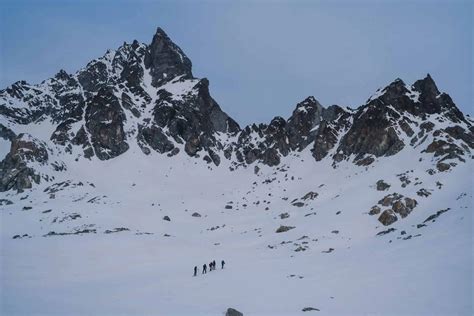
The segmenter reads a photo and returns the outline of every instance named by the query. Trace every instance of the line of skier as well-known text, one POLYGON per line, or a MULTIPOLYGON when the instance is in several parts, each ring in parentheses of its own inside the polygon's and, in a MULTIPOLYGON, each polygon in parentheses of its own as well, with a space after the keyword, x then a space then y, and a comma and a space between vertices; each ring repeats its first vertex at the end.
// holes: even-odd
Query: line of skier
MULTIPOLYGON (((202 274, 206 274, 208 266, 209 266, 209 271, 212 271, 216 269, 216 261, 214 260, 207 264, 209 265, 205 264, 203 265, 202 270, 202 274)), ((196 265, 194 268, 194 276, 197 276, 198 271, 198 267, 196 265)), ((225 262, 223 259, 221 262, 221 269, 224 269, 225 262)))

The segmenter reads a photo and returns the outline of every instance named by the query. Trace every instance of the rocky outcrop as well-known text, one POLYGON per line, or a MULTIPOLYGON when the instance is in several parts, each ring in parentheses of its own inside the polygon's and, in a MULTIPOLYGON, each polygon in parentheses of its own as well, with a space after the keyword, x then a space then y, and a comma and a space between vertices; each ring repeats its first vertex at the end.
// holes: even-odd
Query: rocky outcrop
POLYGON ((21 193, 24 189, 30 189, 33 183, 39 184, 41 178, 40 174, 33 168, 28 165, 31 163, 38 163, 42 166, 48 162, 48 151, 46 145, 28 134, 20 134, 12 140, 10 151, 0 163, 0 191, 16 190, 21 193))
POLYGON ((355 115, 354 122, 348 132, 344 135, 338 148, 338 152, 342 153, 344 157, 355 155, 355 161, 361 160, 368 154, 376 156, 376 157, 393 155, 402 150, 405 145, 396 133, 389 116, 395 117, 399 114, 388 108, 383 107, 379 100, 375 101, 360 109, 355 115))
POLYGON ((86 126, 91 138, 91 142, 97 157, 102 160, 113 158, 123 153, 128 150, 129 146, 126 142, 126 138, 123 126, 126 119, 122 109, 118 100, 111 90, 105 88, 98 91, 98 92, 87 105, 85 116, 86 126))

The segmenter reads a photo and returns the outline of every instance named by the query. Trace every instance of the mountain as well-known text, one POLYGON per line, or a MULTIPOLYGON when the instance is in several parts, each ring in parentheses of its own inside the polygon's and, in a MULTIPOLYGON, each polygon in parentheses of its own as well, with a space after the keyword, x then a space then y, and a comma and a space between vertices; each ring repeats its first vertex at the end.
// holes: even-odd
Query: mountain
POLYGON ((410 85, 398 79, 373 94, 365 103, 355 108, 332 105, 325 108, 312 95, 299 102, 289 118, 276 117, 269 122, 240 127, 211 97, 208 80, 193 77, 191 60, 159 27, 149 45, 134 41, 109 51, 72 75, 61 69, 54 77, 35 85, 20 80, 0 92, 0 196, 4 273, 4 314, 51 313, 49 301, 52 297, 62 298, 55 312, 61 314, 154 314, 158 305, 160 314, 216 314, 235 304, 251 314, 296 314, 311 306, 330 314, 465 314, 472 306, 467 275, 471 271, 472 167, 474 143, 473 121, 458 109, 448 94, 440 92, 430 74, 410 85), (212 257, 225 258, 229 269, 190 282, 187 273, 212 257), (152 275, 160 276, 150 284, 143 280, 152 275), (65 270, 65 280, 51 276, 65 270), (368 293, 383 295, 376 303, 368 293), (113 288, 111 280, 126 279, 113 288), (34 269, 22 264, 34 259, 34 269), (81 298, 92 302, 79 308, 81 298), (43 293, 42 284, 50 284, 43 293))

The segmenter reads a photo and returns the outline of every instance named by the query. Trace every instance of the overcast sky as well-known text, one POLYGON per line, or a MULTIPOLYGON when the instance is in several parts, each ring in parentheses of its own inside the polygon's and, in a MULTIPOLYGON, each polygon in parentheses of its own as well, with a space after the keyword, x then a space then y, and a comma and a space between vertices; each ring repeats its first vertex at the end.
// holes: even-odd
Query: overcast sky
POLYGON ((297 103, 312 94, 325 106, 333 104, 356 107, 364 103, 376 89, 386 85, 398 77, 410 84, 430 73, 441 91, 449 93, 460 108, 466 113, 473 114, 473 44, 473 1, 358 1, 253 1, 88 1, 72 0, 41 1, 1 0, 0 5, 0 90, 20 79, 34 84, 54 75, 61 68, 72 73, 84 66, 87 62, 104 54, 106 50, 134 40, 149 44, 157 26, 161 26, 192 60, 194 76, 209 78, 212 95, 226 112, 243 125, 253 122, 267 122, 277 115, 288 117, 297 103))

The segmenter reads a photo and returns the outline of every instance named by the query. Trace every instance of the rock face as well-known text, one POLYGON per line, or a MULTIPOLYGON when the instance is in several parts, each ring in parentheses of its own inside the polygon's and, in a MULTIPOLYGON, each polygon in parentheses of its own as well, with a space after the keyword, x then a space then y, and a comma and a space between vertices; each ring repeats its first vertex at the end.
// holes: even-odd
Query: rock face
MULTIPOLYGON (((17 136, 37 125, 48 126, 44 135, 35 135, 43 144, 54 143, 49 156, 59 157, 45 161, 51 170, 61 169, 63 155, 73 155, 74 159, 113 159, 138 146, 145 155, 155 152, 169 156, 187 155, 219 167, 223 159, 230 160, 230 170, 254 164, 253 169, 258 172, 260 164, 277 167, 286 156, 309 149, 315 161, 329 160, 334 168, 346 161, 361 166, 370 165, 382 157, 391 156, 408 147, 432 155, 438 172, 449 172, 457 163, 470 159, 474 143, 474 128, 470 119, 464 117, 448 95, 440 92, 430 75, 410 86, 398 79, 376 93, 356 110, 333 105, 326 108, 311 96, 298 103, 289 118, 275 117, 267 124, 251 124, 241 129, 237 123, 223 111, 210 94, 208 80, 193 77, 191 60, 159 27, 149 45, 137 42, 125 43, 117 49, 107 51, 105 55, 92 61, 73 75, 61 70, 54 77, 35 85, 20 80, 0 92, 0 138, 13 142, 17 136)), ((14 168, 19 163, 10 152, 8 157, 2 157, 2 190, 26 188, 40 180, 30 161, 24 160, 19 174, 14 168)))
POLYGON ((123 125, 126 119, 118 99, 111 90, 100 89, 87 106, 85 115, 86 127, 90 135, 91 142, 95 153, 99 159, 104 160, 116 157, 128 150, 129 146, 126 141, 123 125))
POLYGON ((152 77, 152 82, 153 86, 158 87, 169 80, 171 78, 178 76, 183 76, 187 78, 192 78, 192 71, 191 73, 192 64, 190 60, 176 44, 174 44, 164 31, 160 28, 158 28, 149 47, 147 47, 144 63, 147 69, 149 69, 152 77))
POLYGON ((43 165, 48 162, 48 151, 45 144, 28 134, 20 134, 12 140, 10 152, 6 156, 3 161, 0 162, 0 191, 16 190, 20 193, 25 189, 31 188, 33 183, 39 183, 42 176, 32 168, 26 165, 30 162, 36 162, 43 165))

